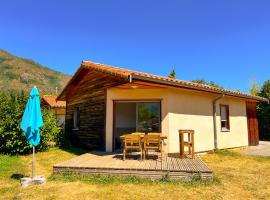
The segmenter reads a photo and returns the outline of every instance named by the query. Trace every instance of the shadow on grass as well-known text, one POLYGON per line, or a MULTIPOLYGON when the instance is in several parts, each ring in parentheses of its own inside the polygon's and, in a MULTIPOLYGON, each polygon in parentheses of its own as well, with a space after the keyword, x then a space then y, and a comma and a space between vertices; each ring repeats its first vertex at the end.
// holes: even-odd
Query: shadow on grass
POLYGON ((25 175, 18 173, 14 173, 16 174, 13 174, 9 177, 12 179, 19 180, 24 177, 25 177, 25 175))
POLYGON ((83 149, 75 147, 61 147, 60 149, 67 152, 71 153, 75 155, 79 155, 89 152, 88 150, 83 149))

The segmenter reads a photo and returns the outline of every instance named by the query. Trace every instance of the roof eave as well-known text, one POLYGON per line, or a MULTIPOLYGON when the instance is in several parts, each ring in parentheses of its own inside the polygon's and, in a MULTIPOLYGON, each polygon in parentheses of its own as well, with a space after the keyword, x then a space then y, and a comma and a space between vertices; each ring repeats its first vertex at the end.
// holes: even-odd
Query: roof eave
POLYGON ((232 96, 241 98, 250 99, 256 101, 264 102, 269 103, 269 100, 265 98, 261 97, 248 95, 238 94, 231 93, 224 89, 222 90, 216 90, 208 88, 201 87, 189 85, 177 82, 175 82, 159 79, 148 77, 132 74, 132 79, 137 79, 139 80, 153 82, 167 85, 184 88, 196 90, 201 91, 209 92, 219 94, 223 94, 228 96, 232 96))
POLYGON ((57 97, 56 100, 59 101, 66 101, 65 93, 68 88, 71 84, 77 77, 80 72, 84 69, 92 70, 95 71, 104 73, 112 76, 119 77, 122 79, 129 81, 130 75, 128 74, 124 74, 116 72, 112 72, 109 70, 101 69, 91 65, 91 63, 86 61, 82 61, 80 66, 78 70, 75 73, 66 85, 65 87, 57 97))
POLYGON ((83 68, 82 63, 80 66, 72 77, 65 86, 61 92, 57 97, 56 100, 59 101, 59 100, 62 101, 66 101, 65 97, 64 96, 65 93, 69 86, 76 78, 80 72, 84 67, 83 68))
POLYGON ((118 77, 125 79, 129 80, 127 79, 129 79, 129 74, 125 74, 115 71, 114 72, 110 70, 96 67, 97 66, 94 66, 92 62, 87 61, 83 61, 81 64, 81 68, 82 67, 93 70, 95 71, 104 73, 110 75, 118 77))

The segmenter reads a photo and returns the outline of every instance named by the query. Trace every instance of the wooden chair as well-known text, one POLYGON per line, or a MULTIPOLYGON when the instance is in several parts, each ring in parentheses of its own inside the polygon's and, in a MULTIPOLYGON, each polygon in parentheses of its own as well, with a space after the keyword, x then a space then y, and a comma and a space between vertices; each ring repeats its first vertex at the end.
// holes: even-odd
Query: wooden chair
POLYGON ((126 155, 128 152, 128 150, 139 150, 140 152, 140 157, 142 161, 142 155, 143 151, 142 146, 141 137, 140 135, 136 135, 128 134, 130 135, 125 135, 124 138, 123 143, 124 141, 123 156, 123 160, 125 160, 126 156, 126 155))
POLYGON ((184 148, 187 147, 188 147, 188 155, 191 155, 193 160, 195 158, 194 145, 194 130, 179 130, 179 135, 180 151, 180 158, 183 159, 184 157, 184 148), (185 134, 187 134, 187 138, 188 140, 186 141, 184 140, 185 134))
POLYGON ((159 151, 161 152, 161 156, 162 158, 162 146, 160 134, 159 135, 155 134, 149 134, 144 136, 144 160, 145 158, 146 153, 148 156, 148 150, 152 150, 159 151))

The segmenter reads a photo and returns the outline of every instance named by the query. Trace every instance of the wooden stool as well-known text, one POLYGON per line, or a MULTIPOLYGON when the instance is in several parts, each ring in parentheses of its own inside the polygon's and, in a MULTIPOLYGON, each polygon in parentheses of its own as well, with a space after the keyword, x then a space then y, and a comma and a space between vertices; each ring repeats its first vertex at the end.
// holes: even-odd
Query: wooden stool
POLYGON ((186 145, 188 148, 188 155, 191 155, 193 160, 195 156, 194 149, 194 130, 179 130, 179 134, 180 150, 180 158, 183 159, 184 157, 184 149, 186 145), (188 134, 188 141, 184 141, 184 138, 185 134, 188 134))

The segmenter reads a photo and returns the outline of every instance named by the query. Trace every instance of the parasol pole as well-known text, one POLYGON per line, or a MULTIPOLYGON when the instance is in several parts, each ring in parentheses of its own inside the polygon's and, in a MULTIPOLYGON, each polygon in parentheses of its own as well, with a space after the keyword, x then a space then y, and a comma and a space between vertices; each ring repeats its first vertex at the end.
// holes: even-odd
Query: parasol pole
POLYGON ((34 161, 35 157, 34 159, 35 153, 35 146, 33 146, 33 150, 32 159, 32 179, 34 179, 35 173, 35 159, 34 161))

